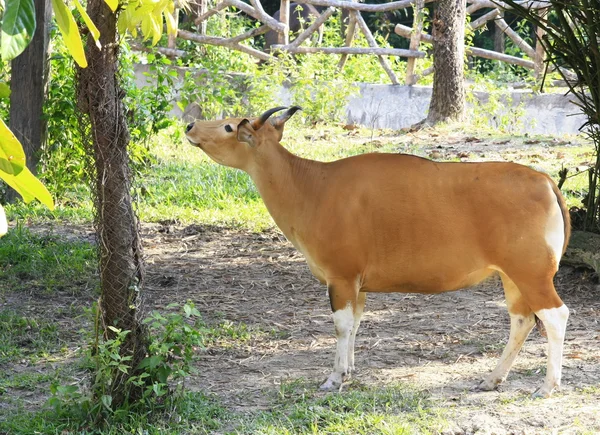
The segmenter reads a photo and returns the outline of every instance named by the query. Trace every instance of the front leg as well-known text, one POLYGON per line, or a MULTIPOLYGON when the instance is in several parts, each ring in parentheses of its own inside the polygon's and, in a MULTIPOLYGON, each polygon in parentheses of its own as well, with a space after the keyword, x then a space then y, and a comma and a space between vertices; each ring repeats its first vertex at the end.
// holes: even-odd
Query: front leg
POLYGON ((332 310, 337 342, 334 369, 332 373, 320 388, 323 390, 338 390, 349 373, 349 356, 350 340, 355 324, 355 311, 357 307, 358 285, 354 283, 335 281, 337 282, 328 282, 328 289, 332 310))

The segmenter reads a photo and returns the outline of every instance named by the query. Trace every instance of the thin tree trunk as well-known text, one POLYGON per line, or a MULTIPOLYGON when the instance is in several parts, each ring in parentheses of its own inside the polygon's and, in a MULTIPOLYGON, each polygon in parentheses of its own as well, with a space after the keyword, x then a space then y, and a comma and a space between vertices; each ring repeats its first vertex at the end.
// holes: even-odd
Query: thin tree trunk
MULTIPOLYGON (((45 97, 48 74, 48 56, 49 30, 52 17, 52 8, 49 0, 35 0, 36 30, 28 47, 17 57, 11 63, 10 127, 23 146, 27 159, 27 167, 36 175, 36 168, 40 158, 40 150, 46 138, 46 128, 47 124, 43 117, 43 105, 45 97)), ((16 192, 10 189, 9 200, 16 198, 16 192)))
MULTIPOLYGON (((88 114, 91 127, 93 158, 95 163, 96 227, 100 253, 101 295, 100 303, 101 325, 106 338, 115 334, 107 327, 111 326, 130 331, 121 349, 121 354, 133 357, 130 364, 135 368, 146 354, 146 335, 139 318, 141 310, 142 261, 138 223, 132 206, 130 173, 127 150, 130 138, 121 101, 123 94, 117 79, 118 57, 119 46, 116 27, 117 17, 108 7, 104 0, 88 0, 87 7, 89 16, 98 26, 101 36, 102 50, 98 49, 90 36, 87 41, 86 54, 89 66, 79 70, 78 102, 83 113, 88 114)), ((126 381, 134 370, 126 374, 116 371, 110 389, 115 408, 129 399, 135 399, 139 391, 132 391, 126 381)))
POLYGON ((464 59, 464 33, 466 9, 466 0, 440 0, 435 8, 432 24, 434 71, 433 91, 426 123, 430 125, 446 121, 463 121, 465 114, 464 59))

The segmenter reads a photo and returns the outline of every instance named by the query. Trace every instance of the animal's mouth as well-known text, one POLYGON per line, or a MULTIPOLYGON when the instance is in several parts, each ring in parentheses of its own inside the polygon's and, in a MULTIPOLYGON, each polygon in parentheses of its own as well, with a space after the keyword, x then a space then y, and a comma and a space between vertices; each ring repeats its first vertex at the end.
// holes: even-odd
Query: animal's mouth
POLYGON ((193 146, 201 148, 201 145, 198 143, 193 142, 189 137, 186 137, 189 143, 193 146))

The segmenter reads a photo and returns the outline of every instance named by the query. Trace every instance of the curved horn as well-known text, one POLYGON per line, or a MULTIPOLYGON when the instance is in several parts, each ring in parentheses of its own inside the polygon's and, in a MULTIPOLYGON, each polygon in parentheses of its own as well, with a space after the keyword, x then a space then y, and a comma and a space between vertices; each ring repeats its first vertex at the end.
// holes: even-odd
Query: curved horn
POLYGON ((290 108, 284 113, 275 118, 270 120, 273 126, 278 127, 282 126, 291 116, 299 110, 303 109, 299 106, 294 106, 290 108))
POLYGON ((274 108, 268 110, 261 115, 261 117, 252 122, 252 126, 254 130, 256 130, 260 129, 269 118, 272 114, 281 110, 286 109, 286 107, 282 106, 274 108))

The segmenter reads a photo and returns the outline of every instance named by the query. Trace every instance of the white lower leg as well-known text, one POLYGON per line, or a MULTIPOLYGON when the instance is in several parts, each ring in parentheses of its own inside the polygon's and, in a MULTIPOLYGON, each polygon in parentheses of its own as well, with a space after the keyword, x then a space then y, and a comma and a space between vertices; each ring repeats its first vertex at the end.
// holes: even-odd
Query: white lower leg
POLYGON ((348 368, 350 374, 355 370, 354 354, 355 344, 355 340, 358 328, 359 328, 364 308, 366 296, 366 293, 362 292, 364 293, 359 293, 355 310, 354 311, 354 322, 353 326, 349 340, 348 351, 348 368))
POLYGON ((339 388, 348 372, 348 362, 349 340, 354 324, 354 318, 352 306, 348 305, 346 308, 336 311, 333 315, 334 322, 337 340, 336 353, 334 365, 334 370, 325 383, 321 385, 321 389, 328 390, 339 388))
POLYGON ((480 383, 479 388, 487 391, 495 389, 500 383, 504 381, 510 370, 523 344, 527 338, 535 323, 535 319, 533 315, 525 316, 513 314, 509 313, 511 320, 511 325, 509 338, 506 346, 495 369, 480 383))
POLYGON ((554 389, 560 387, 561 379, 563 347, 567 322, 569 315, 569 310, 564 304, 557 308, 540 310, 535 313, 543 323, 547 333, 548 341, 548 357, 546 377, 543 385, 534 394, 534 396, 541 397, 549 397, 554 389))

